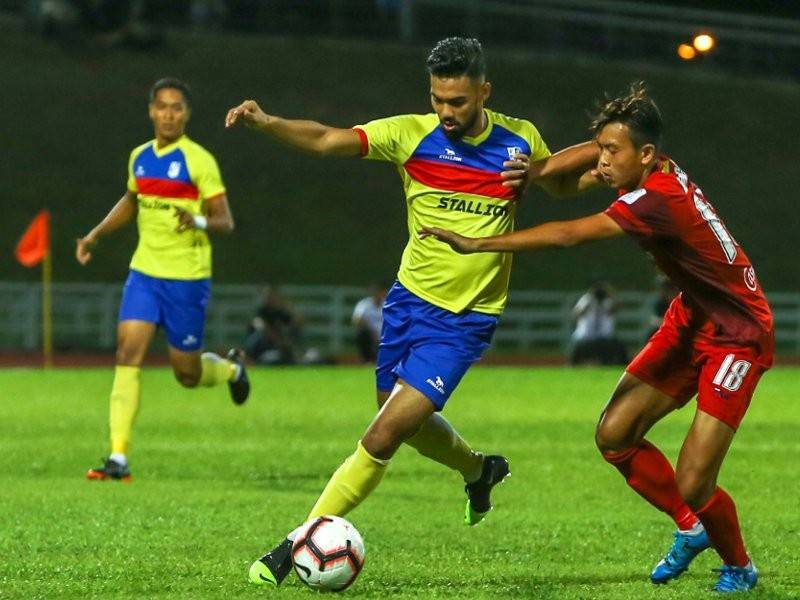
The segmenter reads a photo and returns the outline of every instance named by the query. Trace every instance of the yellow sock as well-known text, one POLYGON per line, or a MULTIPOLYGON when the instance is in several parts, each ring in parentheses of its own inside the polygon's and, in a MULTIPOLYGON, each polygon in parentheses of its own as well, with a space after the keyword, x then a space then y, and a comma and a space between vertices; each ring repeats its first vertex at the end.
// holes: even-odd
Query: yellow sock
POLYGON ((359 441, 355 452, 349 457, 344 462, 333 475, 309 514, 307 521, 322 515, 343 516, 358 505, 377 487, 383 476, 389 461, 378 459, 370 455, 359 441))
POLYGON ((417 450, 422 455, 461 473, 466 481, 476 481, 481 475, 483 461, 482 456, 474 451, 445 418, 438 414, 433 414, 423 425, 417 433, 404 442, 417 450))
POLYGON ((200 381, 200 385, 210 387, 229 381, 234 378, 237 372, 237 365, 229 360, 225 359, 214 353, 206 352, 201 355, 201 362, 202 368, 200 381))
POLYGON ((139 407, 140 395, 140 367, 116 365, 115 374, 110 399, 110 425, 111 453, 127 454, 133 424, 139 407))

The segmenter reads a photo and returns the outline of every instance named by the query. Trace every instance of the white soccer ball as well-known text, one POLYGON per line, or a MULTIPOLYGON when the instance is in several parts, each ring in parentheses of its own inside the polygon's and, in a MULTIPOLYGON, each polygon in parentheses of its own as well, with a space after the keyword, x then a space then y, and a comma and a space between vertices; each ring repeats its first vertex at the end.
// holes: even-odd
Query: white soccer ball
POLYGON ((365 552, 364 544, 361 536, 352 524, 343 518, 335 516, 321 516, 306 523, 298 533, 292 547, 292 559, 295 571, 302 582, 315 589, 327 591, 342 591, 353 583, 363 567, 365 552))

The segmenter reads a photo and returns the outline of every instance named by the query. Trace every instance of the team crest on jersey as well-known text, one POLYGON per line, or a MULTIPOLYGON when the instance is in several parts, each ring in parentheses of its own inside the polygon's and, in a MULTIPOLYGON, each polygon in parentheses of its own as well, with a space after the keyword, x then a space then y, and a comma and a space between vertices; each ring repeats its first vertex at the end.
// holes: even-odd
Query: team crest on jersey
POLYGON ((446 147, 444 149, 444 154, 440 154, 439 157, 440 159, 447 160, 455 162, 462 162, 463 158, 457 155, 457 153, 452 148, 446 147))
POLYGON ((744 269, 744 281, 747 288, 752 291, 756 291, 758 286, 756 277, 755 272, 752 266, 749 266, 744 269))
POLYGON ((506 147, 509 158, 510 159, 514 159, 514 157, 518 154, 522 154, 522 148, 517 146, 512 146, 514 147, 506 147))
POLYGON ((135 171, 135 176, 140 177, 145 175, 145 171, 142 165, 138 165, 135 171))
POLYGON ((180 173, 181 167, 181 162, 177 161, 172 161, 168 167, 167 176, 172 179, 174 179, 178 177, 180 173))

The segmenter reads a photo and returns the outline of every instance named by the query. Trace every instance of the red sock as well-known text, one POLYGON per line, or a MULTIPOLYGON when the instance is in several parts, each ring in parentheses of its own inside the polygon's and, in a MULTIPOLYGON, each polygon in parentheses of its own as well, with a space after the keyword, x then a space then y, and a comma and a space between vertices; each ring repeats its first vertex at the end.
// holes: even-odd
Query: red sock
POLYGON ((703 525, 713 546, 717 551, 725 564, 742 567, 747 565, 750 560, 745 548, 741 533, 735 504, 732 499, 723 489, 718 487, 708 502, 700 509, 696 513, 703 525))
POLYGON ((617 468, 626 479, 628 485, 653 506, 669 515, 681 530, 691 529, 697 522, 698 518, 686 504, 677 487, 674 470, 667 458, 656 447, 646 440, 642 440, 637 446, 620 453, 609 452, 603 453, 604 459, 617 468))

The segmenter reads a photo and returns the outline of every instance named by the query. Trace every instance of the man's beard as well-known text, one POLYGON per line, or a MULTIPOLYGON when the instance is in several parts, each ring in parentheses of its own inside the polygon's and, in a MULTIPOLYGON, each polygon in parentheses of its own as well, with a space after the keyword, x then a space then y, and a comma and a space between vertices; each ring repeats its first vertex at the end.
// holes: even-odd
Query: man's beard
MULTIPOLYGON (((451 130, 443 129, 444 132, 447 138, 453 140, 458 140, 465 136, 468 131, 472 129, 481 114, 480 111, 476 111, 467 122, 463 124, 459 124, 455 121, 451 121, 457 124, 457 127, 451 130)), ((444 124, 443 120, 442 124, 444 124)))

